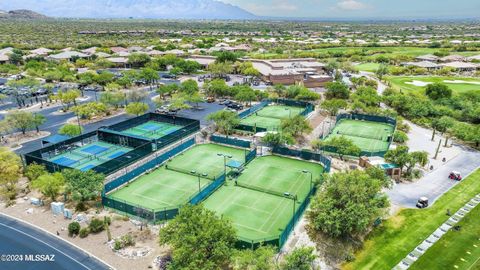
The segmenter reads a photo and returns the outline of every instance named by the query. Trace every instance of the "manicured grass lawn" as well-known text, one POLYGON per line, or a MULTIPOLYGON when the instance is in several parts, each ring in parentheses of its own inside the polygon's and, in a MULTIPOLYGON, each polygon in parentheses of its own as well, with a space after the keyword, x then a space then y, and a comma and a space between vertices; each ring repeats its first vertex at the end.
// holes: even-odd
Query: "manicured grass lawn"
POLYGON ((378 63, 361 63, 363 64, 356 65, 355 68, 356 70, 361 71, 374 72, 379 68, 380 64, 378 63))
MULTIPOLYGON (((370 234, 364 243, 364 248, 355 254, 356 258, 353 262, 343 265, 343 269, 353 270, 362 269, 391 269, 397 264, 411 251, 434 231, 444 222, 449 218, 446 215, 447 208, 454 212, 461 207, 474 196, 480 192, 480 169, 472 174, 449 191, 436 201, 432 206, 425 209, 404 209, 384 222, 370 234)), ((423 268, 426 269, 443 269, 441 268, 423 268)))
POLYGON ((409 92, 417 92, 424 93, 426 86, 422 86, 418 85, 418 82, 431 83, 443 83, 449 86, 454 92, 458 93, 471 91, 480 90, 480 79, 471 78, 447 77, 440 77, 418 76, 397 76, 385 78, 391 82, 394 88, 404 91, 409 92), (473 83, 460 83, 444 82, 446 81, 456 81, 475 82, 473 83), (417 85, 412 84, 417 82, 417 85))
POLYGON ((480 269, 480 207, 477 206, 460 221, 457 225, 461 226, 461 230, 457 231, 451 230, 446 234, 437 242, 422 256, 409 269, 416 269, 420 270, 425 269, 460 269, 458 270, 480 269))
MULTIPOLYGON (((348 54, 366 55, 374 59, 380 55, 385 56, 390 56, 405 55, 415 57, 422 55, 435 53, 445 49, 432 48, 416 47, 405 47, 398 46, 394 47, 343 47, 321 48, 313 50, 311 52, 322 53, 338 53, 340 52, 348 54)), ((270 58, 274 58, 279 55, 274 53, 258 54, 253 53, 249 55, 253 57, 270 58)), ((452 54, 457 54, 465 56, 470 56, 478 54, 478 52, 449 52, 452 54)))

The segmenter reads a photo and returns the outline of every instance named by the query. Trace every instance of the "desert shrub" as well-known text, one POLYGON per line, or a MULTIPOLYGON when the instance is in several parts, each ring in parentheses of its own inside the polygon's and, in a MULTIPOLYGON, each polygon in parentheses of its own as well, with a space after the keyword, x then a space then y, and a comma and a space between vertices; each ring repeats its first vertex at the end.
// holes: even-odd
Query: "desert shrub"
POLYGON ((102 232, 100 231, 104 230, 104 221, 96 218, 93 218, 90 222, 89 226, 90 232, 95 233, 102 232))
POLYGON ((81 227, 80 228, 80 224, 77 222, 71 222, 68 226, 68 235, 71 237, 75 235, 78 235, 81 227))
POLYGON ((90 231, 88 227, 83 227, 85 228, 80 229, 79 234, 80 238, 84 238, 88 236, 90 232, 90 231))
POLYGON ((135 245, 135 241, 131 235, 129 234, 125 234, 127 235, 124 235, 118 239, 115 240, 114 245, 114 249, 117 250, 128 246, 132 246, 135 245))

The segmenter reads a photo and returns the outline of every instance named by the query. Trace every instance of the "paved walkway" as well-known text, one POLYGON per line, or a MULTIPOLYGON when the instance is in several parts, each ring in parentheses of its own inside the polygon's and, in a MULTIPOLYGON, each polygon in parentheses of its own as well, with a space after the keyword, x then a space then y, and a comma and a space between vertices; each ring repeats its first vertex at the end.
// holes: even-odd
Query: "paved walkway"
POLYGON ((445 234, 461 220, 467 214, 479 204, 480 204, 480 194, 478 194, 468 202, 462 207, 446 221, 440 226, 426 239, 420 244, 395 266, 392 270, 402 270, 407 269, 432 246, 445 234))

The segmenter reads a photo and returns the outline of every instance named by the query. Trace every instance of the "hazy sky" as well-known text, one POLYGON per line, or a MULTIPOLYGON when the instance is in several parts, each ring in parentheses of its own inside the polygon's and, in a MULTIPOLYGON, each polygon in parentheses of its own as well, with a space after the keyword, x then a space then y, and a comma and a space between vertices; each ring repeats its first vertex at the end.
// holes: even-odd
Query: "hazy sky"
POLYGON ((303 17, 325 17, 346 18, 365 17, 388 18, 419 18, 423 17, 432 18, 438 18, 453 17, 458 18, 467 17, 480 18, 480 0, 222 0, 225 2, 237 5, 257 15, 272 16, 303 17))
MULTIPOLYGON (((480 18, 480 0, 220 0, 224 2, 236 5, 257 15, 263 16, 286 17, 341 18, 345 19, 366 18, 403 19, 420 18, 428 19, 443 18, 480 18)), ((54 16, 87 16, 98 17, 105 16, 107 6, 108 12, 117 11, 115 14, 126 17, 152 13, 156 9, 160 9, 155 12, 169 12, 173 16, 177 10, 187 9, 191 6, 200 5, 204 0, 0 0, 0 9, 17 9, 21 8, 30 9, 54 16)))

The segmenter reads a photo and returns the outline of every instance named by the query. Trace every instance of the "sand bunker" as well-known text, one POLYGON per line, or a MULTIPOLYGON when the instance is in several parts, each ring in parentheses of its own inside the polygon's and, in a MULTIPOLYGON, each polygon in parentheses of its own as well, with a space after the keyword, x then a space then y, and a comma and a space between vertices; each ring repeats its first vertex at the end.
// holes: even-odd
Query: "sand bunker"
POLYGON ((480 82, 475 81, 471 81, 455 80, 444 80, 444 83, 455 84, 469 84, 480 85, 480 82))
POLYGON ((414 81, 409 82, 405 82, 405 84, 413 85, 415 86, 422 87, 426 86, 430 84, 432 84, 432 82, 426 82, 414 80, 414 81))

